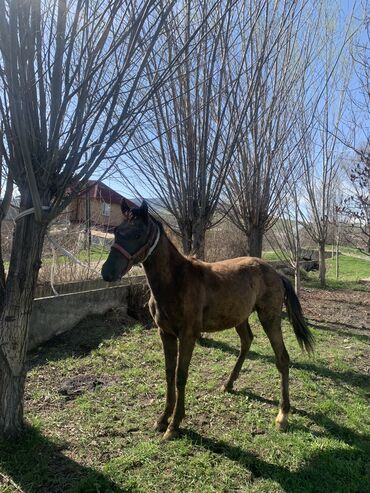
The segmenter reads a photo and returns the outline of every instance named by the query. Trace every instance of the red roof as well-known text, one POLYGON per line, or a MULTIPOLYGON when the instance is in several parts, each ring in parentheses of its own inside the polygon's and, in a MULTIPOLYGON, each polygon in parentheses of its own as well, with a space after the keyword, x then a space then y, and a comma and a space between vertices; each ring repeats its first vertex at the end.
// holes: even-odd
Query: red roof
MULTIPOLYGON (((89 192, 90 197, 101 201, 107 203, 120 205, 124 197, 120 194, 114 190, 103 183, 102 182, 89 180, 87 185, 87 189, 81 192, 81 194, 84 193, 89 192)), ((126 201, 130 207, 135 207, 135 204, 131 200, 126 199, 126 201)))

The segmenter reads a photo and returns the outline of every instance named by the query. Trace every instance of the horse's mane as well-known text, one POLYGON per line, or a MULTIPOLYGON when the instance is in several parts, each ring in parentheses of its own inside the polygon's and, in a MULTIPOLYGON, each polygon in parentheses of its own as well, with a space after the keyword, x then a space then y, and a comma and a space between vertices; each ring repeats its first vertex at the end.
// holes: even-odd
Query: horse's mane
POLYGON ((180 252, 178 248, 173 242, 168 235, 164 227, 162 222, 150 214, 149 216, 150 218, 159 228, 161 235, 164 235, 169 243, 176 251, 180 255, 189 260, 190 259, 192 259, 192 257, 189 257, 184 255, 180 252))

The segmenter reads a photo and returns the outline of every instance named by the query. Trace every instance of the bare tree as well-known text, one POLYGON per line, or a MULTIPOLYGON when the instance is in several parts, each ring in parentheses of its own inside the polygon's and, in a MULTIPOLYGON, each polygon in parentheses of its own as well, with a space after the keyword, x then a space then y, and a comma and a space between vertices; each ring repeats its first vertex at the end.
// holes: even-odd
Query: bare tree
MULTIPOLYGON (((248 79, 250 92, 240 87, 245 81, 243 74, 251 70, 247 56, 252 43, 256 23, 268 3, 266 0, 257 0, 250 2, 235 0, 208 2, 201 0, 185 2, 184 16, 173 15, 167 18, 161 58, 166 58, 168 62, 177 57, 182 46, 198 30, 195 47, 190 45, 183 55, 184 60, 173 73, 167 84, 155 95, 153 107, 147 122, 135 136, 136 149, 131 156, 141 188, 147 193, 160 198, 165 206, 175 218, 186 255, 191 252, 202 258, 204 254, 205 231, 211 227, 222 189, 233 161, 233 156, 253 93, 255 81, 252 76, 248 79), (244 95, 243 99, 237 96, 242 90, 244 95)), ((157 69, 153 58, 152 72, 157 69)))
POLYGON ((343 42, 338 45, 338 23, 335 27, 335 16, 333 11, 326 9, 321 32, 323 50, 317 66, 318 73, 323 75, 316 78, 323 90, 318 97, 313 126, 311 120, 307 121, 307 115, 302 111, 301 124, 300 159, 303 169, 303 198, 300 203, 301 220, 308 234, 317 245, 319 252, 319 274, 321 287, 325 287, 326 279, 325 251, 334 203, 340 178, 339 172, 343 161, 343 147, 338 137, 343 128, 343 122, 346 106, 346 93, 350 79, 351 67, 343 55, 343 50, 351 28, 348 26, 344 34, 343 42))
POLYGON ((369 126, 370 104, 370 5, 364 2, 361 28, 358 35, 353 44, 352 56, 355 78, 355 82, 352 88, 348 88, 351 106, 351 116, 349 120, 350 133, 347 139, 343 136, 344 143, 352 152, 351 160, 352 164, 348 171, 349 184, 347 197, 342 201, 341 212, 345 214, 354 227, 359 228, 366 242, 365 250, 370 254, 370 130, 369 126))
POLYGON ((236 149, 235 162, 227 182, 224 210, 230 209, 229 219, 247 236, 249 255, 260 257, 262 253, 262 242, 264 234, 276 221, 287 181, 294 170, 295 162, 290 158, 297 144, 297 104, 305 89, 303 81, 309 78, 308 70, 312 61, 317 31, 316 13, 307 2, 279 1, 266 5, 256 27, 249 53, 249 64, 254 68, 246 74, 246 82, 242 85, 244 93, 239 94, 242 100, 252 89, 251 80, 257 80, 241 137, 236 149))
POLYGON ((289 190, 279 202, 277 213, 279 219, 275 223, 274 227, 270 229, 271 240, 269 241, 271 246, 279 258, 289 266, 291 267, 294 273, 295 283, 295 289, 297 296, 300 296, 301 284, 301 273, 300 269, 301 255, 301 226, 299 222, 300 218, 299 211, 299 183, 298 178, 292 176, 287 185, 289 190))
POLYGON ((358 247, 364 253, 370 254, 370 153, 369 149, 355 151, 357 159, 351 168, 349 173, 350 185, 350 189, 347 195, 343 200, 338 210, 348 218, 352 226, 358 228, 365 240, 365 248, 358 247))
POLYGON ((0 0, 0 109, 3 127, 0 137, 0 153, 9 178, 14 180, 20 195, 20 213, 16 220, 13 245, 8 273, 2 288, 3 306, 0 318, 0 436, 14 436, 21 431, 23 419, 23 394, 25 378, 25 356, 27 347, 28 327, 44 239, 48 224, 64 209, 73 196, 83 188, 92 174, 109 166, 121 155, 135 128, 149 99, 165 76, 168 65, 161 64, 154 84, 148 85, 144 72, 167 16, 174 2, 112 0, 108 2, 93 0, 0 0))

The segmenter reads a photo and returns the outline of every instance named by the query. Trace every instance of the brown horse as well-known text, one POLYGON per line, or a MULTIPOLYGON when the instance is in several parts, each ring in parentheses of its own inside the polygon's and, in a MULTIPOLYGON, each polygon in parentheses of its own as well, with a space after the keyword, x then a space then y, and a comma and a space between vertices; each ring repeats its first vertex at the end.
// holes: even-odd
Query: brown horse
POLYGON ((313 338, 305 322, 299 301, 289 281, 280 275, 270 266, 260 258, 244 257, 211 263, 183 256, 168 238, 161 224, 150 215, 145 201, 139 208, 130 208, 123 199, 122 205, 123 221, 115 230, 115 240, 108 258, 102 269, 102 276, 107 281, 117 281, 136 263, 143 263, 151 293, 149 307, 162 339, 165 358, 167 393, 165 410, 156 422, 156 430, 165 431, 164 438, 169 439, 177 435, 180 424, 185 414, 185 389, 189 367, 195 343, 202 332, 213 332, 235 327, 241 342, 240 354, 230 375, 223 385, 225 391, 231 390, 238 375, 254 337, 247 319, 255 309, 276 356, 276 365, 281 375, 281 399, 276 424, 279 429, 285 429, 290 408, 289 395, 289 357, 282 337, 281 324, 282 305, 285 300, 289 318, 300 346, 311 352, 313 345, 313 338))

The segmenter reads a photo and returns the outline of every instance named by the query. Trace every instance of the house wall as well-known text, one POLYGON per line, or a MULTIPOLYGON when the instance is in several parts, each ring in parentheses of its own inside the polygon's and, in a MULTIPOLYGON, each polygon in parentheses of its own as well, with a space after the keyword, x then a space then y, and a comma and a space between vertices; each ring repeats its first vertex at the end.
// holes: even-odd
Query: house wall
MULTIPOLYGON (((103 215, 103 202, 95 198, 90 198, 91 222, 93 226, 95 224, 99 225, 113 227, 118 226, 122 221, 122 214, 120 204, 110 204, 110 216, 103 215)), ((77 222, 84 223, 86 220, 86 198, 75 198, 70 205, 70 220, 73 222, 77 222)))

